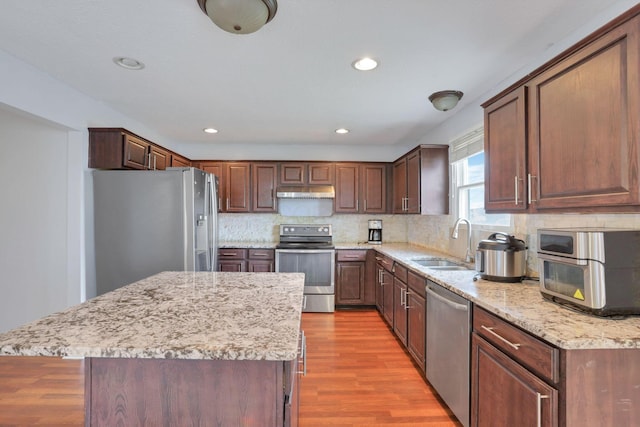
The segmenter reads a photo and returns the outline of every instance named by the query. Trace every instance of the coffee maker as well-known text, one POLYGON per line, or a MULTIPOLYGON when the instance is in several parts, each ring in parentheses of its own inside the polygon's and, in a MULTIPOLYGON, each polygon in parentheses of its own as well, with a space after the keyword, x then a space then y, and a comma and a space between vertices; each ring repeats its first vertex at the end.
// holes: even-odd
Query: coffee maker
POLYGON ((368 220, 368 244, 382 244, 382 220, 368 220))

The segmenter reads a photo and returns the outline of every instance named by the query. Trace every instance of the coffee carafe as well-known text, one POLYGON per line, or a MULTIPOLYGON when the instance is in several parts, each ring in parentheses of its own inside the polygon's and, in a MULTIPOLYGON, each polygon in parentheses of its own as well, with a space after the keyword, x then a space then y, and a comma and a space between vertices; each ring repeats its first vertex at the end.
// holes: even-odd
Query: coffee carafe
POLYGON ((382 220, 368 220, 368 244, 382 244, 382 220))

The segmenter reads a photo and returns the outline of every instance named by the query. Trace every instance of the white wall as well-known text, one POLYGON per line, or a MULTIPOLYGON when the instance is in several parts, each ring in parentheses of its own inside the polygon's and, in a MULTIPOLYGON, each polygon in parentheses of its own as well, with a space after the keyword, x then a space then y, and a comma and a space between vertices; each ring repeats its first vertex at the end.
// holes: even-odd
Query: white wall
POLYGON ((81 297, 80 288, 68 279, 75 273, 68 270, 70 249, 67 237, 70 198, 68 188, 68 162, 70 149, 67 129, 12 111, 0 110, 0 177, 0 199, 3 207, 0 211, 0 269, 2 273, 0 307, 0 332, 79 302, 81 297))

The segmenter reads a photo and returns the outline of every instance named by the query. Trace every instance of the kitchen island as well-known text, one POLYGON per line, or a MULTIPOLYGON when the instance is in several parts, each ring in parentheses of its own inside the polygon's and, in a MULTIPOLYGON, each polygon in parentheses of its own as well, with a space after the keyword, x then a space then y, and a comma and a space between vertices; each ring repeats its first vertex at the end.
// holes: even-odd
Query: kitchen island
POLYGON ((164 272, 132 284, 0 335, 0 355, 75 357, 85 357, 85 397, 86 425, 202 425, 273 426, 296 425, 296 386, 304 276, 296 273, 216 273, 164 272))

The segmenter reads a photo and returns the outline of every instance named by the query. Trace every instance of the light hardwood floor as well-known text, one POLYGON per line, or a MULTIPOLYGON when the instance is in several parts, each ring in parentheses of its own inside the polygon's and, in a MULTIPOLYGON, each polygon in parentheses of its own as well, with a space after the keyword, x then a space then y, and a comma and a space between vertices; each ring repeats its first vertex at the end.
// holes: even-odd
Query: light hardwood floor
MULTIPOLYGON (((304 313, 302 322, 307 338, 307 376, 302 379, 300 427, 395 426, 450 427, 459 425, 437 398, 377 312, 354 310, 350 311, 338 311, 334 314, 304 313)), ((83 396, 84 388, 83 361, 52 358, 19 358, 6 356, 0 360, 0 426, 82 426, 84 422, 83 396)))

